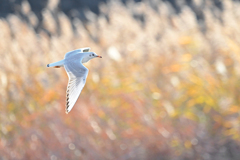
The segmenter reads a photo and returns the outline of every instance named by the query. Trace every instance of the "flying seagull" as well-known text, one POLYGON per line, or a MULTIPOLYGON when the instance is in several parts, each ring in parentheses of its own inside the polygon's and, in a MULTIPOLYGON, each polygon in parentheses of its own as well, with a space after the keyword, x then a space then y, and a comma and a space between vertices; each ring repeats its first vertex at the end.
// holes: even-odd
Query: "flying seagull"
POLYGON ((69 52, 65 54, 65 56, 63 60, 53 63, 47 64, 47 67, 52 67, 57 68, 64 67, 66 71, 69 78, 66 94, 66 113, 68 114, 71 110, 75 104, 86 82, 86 80, 88 73, 88 69, 81 63, 85 63, 92 59, 97 57, 102 58, 102 57, 93 52, 89 52, 90 48, 88 47, 86 48, 82 48, 75 50, 69 52))

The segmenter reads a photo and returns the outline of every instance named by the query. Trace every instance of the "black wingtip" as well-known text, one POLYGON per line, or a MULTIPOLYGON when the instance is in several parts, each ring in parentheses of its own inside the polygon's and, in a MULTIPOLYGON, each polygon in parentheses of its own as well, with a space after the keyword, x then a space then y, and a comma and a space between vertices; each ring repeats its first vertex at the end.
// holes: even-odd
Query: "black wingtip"
POLYGON ((47 67, 49 67, 49 64, 47 64, 47 67))

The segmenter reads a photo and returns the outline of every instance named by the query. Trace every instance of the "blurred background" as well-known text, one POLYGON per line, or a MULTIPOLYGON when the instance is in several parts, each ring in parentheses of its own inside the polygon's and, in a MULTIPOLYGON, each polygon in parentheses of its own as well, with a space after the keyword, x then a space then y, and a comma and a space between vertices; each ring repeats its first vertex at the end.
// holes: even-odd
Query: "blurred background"
POLYGON ((53 160, 77 159, 90 160, 240 160, 240 81, 240 2, 235 0, 135 0, 12 0, 0 0, 0 150, 0 160, 48 159, 53 160), (69 114, 65 114, 66 90, 68 79, 64 69, 46 68, 46 64, 58 61, 64 58, 66 52, 83 47, 89 47, 104 58, 92 60, 85 65, 89 68, 87 82, 76 105, 69 114))

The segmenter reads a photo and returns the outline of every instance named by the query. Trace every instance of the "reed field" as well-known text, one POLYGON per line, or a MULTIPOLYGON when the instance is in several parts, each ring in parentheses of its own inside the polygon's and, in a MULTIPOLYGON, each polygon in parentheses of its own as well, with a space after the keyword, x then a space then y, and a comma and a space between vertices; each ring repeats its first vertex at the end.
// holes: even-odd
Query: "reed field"
POLYGON ((187 6, 183 5, 180 14, 173 14, 173 9, 169 3, 163 2, 156 3, 154 10, 148 2, 122 4, 115 1, 100 5, 100 16, 86 10, 89 20, 86 24, 76 18, 71 21, 62 11, 57 14, 59 24, 55 23, 55 19, 52 13, 52 6, 43 10, 43 27, 46 31, 35 32, 34 26, 39 22, 25 1, 21 8, 30 21, 26 23, 16 15, 10 15, 5 19, 0 19, 0 146, 0 160, 48 159, 55 160, 77 159, 91 160, 239 160, 240 154, 240 28, 240 2, 224 0, 222 11, 210 4, 203 7, 204 21, 198 21, 192 9, 187 6), (102 59, 94 59, 85 64, 89 71, 86 84, 76 104, 69 114, 65 114, 66 89, 68 81, 67 75, 64 69, 47 68, 46 65, 63 59, 66 52, 83 47, 91 47, 92 51, 103 57, 102 59), (134 18, 133 14, 144 15, 144 21, 134 18))

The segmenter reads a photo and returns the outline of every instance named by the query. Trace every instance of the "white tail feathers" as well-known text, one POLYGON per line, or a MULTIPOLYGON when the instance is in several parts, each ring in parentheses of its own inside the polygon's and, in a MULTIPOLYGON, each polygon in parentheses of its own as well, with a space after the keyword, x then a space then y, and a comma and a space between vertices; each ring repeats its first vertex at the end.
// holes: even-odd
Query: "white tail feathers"
POLYGON ((54 63, 47 64, 47 67, 57 67, 55 68, 63 67, 64 63, 64 60, 59 61, 54 63))

